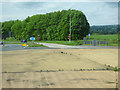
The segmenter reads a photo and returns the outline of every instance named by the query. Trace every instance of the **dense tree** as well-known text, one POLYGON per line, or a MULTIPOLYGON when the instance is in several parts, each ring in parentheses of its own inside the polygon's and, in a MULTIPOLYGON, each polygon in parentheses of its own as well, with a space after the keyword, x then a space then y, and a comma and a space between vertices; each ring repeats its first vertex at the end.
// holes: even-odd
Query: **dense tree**
POLYGON ((11 34, 11 29, 12 25, 16 24, 14 23, 16 22, 12 20, 10 21, 6 21, 2 23, 2 29, 1 27, 2 32, 2 36, 5 38, 10 36, 8 35, 11 34))
POLYGON ((22 28, 21 21, 18 21, 14 24, 13 25, 11 28, 12 33, 13 31, 13 36, 18 40, 22 37, 21 32, 22 34, 22 28))
POLYGON ((103 26, 91 26, 90 29, 90 33, 94 33, 103 34, 117 34, 118 32, 118 25, 105 25, 103 26))
POLYGON ((34 15, 30 17, 27 17, 26 19, 22 21, 18 20, 14 21, 3 22, 2 28, 3 32, 3 35, 7 35, 5 36, 8 37, 8 32, 11 31, 12 31, 14 37, 19 40, 25 38, 23 39, 28 39, 34 34, 36 38, 39 34, 40 38, 40 40, 68 40, 68 36, 70 32, 69 33, 70 27, 70 15, 71 17, 71 27, 72 37, 71 35, 72 40, 77 40, 81 39, 89 33, 89 24, 85 16, 81 11, 76 10, 72 10, 68 9, 70 10, 65 10, 54 12, 43 14, 34 15))

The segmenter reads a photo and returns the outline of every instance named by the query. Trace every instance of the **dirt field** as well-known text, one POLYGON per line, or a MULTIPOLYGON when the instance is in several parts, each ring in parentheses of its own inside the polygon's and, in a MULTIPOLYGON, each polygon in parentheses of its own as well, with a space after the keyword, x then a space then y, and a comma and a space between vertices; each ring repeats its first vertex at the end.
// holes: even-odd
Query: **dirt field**
POLYGON ((3 68, 3 87, 6 88, 10 88, 10 87, 14 88, 19 85, 20 88, 25 88, 30 87, 34 88, 45 87, 49 87, 54 88, 52 87, 57 87, 68 88, 66 87, 75 88, 97 88, 95 87, 102 88, 112 88, 116 87, 115 81, 116 79, 116 75, 114 71, 102 70, 108 68, 108 64, 110 68, 111 67, 115 67, 118 66, 118 50, 116 49, 43 49, 39 50, 23 50, 11 51, 7 51, 3 52, 2 60, 3 68), (86 70, 88 71, 83 71, 86 70))
POLYGON ((115 78, 115 72, 111 71, 60 71, 62 72, 58 71, 60 72, 34 72, 18 73, 3 73, 3 87, 5 88, 9 88, 7 87, 12 88, 115 88, 116 86, 115 81, 116 83, 115 78))

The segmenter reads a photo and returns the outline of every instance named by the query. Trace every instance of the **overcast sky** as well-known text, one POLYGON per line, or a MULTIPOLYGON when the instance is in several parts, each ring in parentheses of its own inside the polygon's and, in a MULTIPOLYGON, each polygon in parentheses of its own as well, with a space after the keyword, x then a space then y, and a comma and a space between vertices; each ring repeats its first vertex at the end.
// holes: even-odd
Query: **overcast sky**
POLYGON ((82 11, 85 15, 86 15, 87 19, 91 26, 94 25, 109 25, 118 24, 118 2, 3 2, 2 5, 2 21, 17 20, 15 19, 24 20, 26 17, 38 14, 43 14, 56 11, 61 10, 65 9, 63 10, 74 9, 82 11))

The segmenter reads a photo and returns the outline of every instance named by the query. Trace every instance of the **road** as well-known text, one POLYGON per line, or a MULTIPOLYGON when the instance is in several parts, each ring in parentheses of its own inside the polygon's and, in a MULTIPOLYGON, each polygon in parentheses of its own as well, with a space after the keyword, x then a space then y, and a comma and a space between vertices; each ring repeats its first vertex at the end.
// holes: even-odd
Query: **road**
POLYGON ((24 48, 23 49, 22 44, 5 44, 5 46, 2 46, 2 51, 9 51, 18 50, 31 49, 50 49, 47 47, 30 47, 24 48))
POLYGON ((24 48, 23 49, 22 44, 5 44, 5 46, 2 46, 2 51, 7 51, 18 50, 31 49, 116 49, 119 47, 115 46, 87 46, 83 45, 75 46, 64 45, 60 44, 46 43, 36 43, 39 44, 43 44, 44 46, 48 46, 46 47, 30 47, 24 48))
POLYGON ((119 47, 115 46, 93 46, 87 45, 89 46, 85 45, 72 46, 59 44, 47 43, 36 43, 39 44, 44 44, 42 45, 46 46, 50 48, 54 48, 65 49, 108 49, 112 48, 110 49, 115 48, 113 49, 117 48, 116 49, 119 47))

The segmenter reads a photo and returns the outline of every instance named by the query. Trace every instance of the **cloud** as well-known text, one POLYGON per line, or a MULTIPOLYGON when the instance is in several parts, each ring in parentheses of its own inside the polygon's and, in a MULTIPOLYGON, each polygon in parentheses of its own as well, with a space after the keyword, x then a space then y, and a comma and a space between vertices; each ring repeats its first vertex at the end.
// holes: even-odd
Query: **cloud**
POLYGON ((0 0, 3 2, 119 2, 119 0, 0 0))
POLYGON ((19 18, 21 20, 25 19, 26 17, 38 14, 43 14, 56 11, 60 10, 75 9, 82 11, 86 16, 88 21, 90 24, 91 25, 102 25, 107 24, 105 25, 113 24, 117 24, 118 20, 118 11, 117 2, 8 2, 10 3, 4 2, 3 5, 3 10, 2 8, 3 14, 2 12, 3 17, 3 21, 14 19, 18 19, 19 18))

